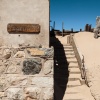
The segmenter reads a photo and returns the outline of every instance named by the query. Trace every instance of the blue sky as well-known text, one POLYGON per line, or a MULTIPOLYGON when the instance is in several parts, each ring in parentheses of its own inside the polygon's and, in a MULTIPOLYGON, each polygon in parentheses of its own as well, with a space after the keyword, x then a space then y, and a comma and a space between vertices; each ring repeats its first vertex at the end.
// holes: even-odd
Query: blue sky
POLYGON ((72 28, 73 28, 73 30, 77 31, 81 29, 79 28, 84 29, 84 26, 87 24, 91 24, 93 28, 94 26, 95 28, 96 22, 96 17, 99 16, 100 16, 100 0, 50 0, 50 20, 53 22, 50 22, 51 27, 52 26, 54 21, 55 21, 55 29, 60 29, 61 31, 62 27, 62 22, 64 22, 64 29, 69 30, 72 28))

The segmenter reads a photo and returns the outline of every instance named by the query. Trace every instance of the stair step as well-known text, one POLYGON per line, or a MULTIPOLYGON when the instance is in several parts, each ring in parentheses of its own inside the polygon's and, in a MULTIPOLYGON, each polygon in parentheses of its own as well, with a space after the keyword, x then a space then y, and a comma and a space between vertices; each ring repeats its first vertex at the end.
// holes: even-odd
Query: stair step
POLYGON ((81 72, 73 72, 69 71, 70 74, 81 74, 81 72))
POLYGON ((79 66, 78 63, 74 63, 72 62, 70 63, 69 64, 69 68, 77 68, 79 66))
POLYGON ((66 56, 56 56, 58 55, 54 56, 54 58, 58 60, 58 59, 61 60, 59 59, 63 60, 62 59, 66 60, 67 59, 66 56))
POLYGON ((67 58, 67 61, 77 61, 77 59, 75 58, 67 58))
POLYGON ((61 48, 63 49, 57 49, 53 50, 56 52, 59 51, 59 53, 66 52, 64 53, 69 52, 75 52, 71 49, 65 49, 61 48))
POLYGON ((64 49, 65 52, 70 51, 71 51, 72 53, 73 49, 64 49))
POLYGON ((68 58, 67 60, 68 62, 72 62, 77 63, 77 59, 75 58, 68 58))
POLYGON ((81 86, 81 84, 79 80, 74 80, 76 81, 68 81, 67 87, 72 87, 81 86))
POLYGON ((73 48, 72 45, 63 45, 63 47, 69 47, 73 48))
POLYGON ((62 48, 66 49, 73 49, 73 47, 69 47, 68 48, 67 46, 62 48))
POLYGON ((73 51, 69 52, 71 51, 63 52, 55 51, 54 54, 54 56, 59 56, 57 57, 62 56, 66 56, 67 57, 69 55, 75 55, 75 53, 73 51))
MULTIPOLYGON (((66 88, 65 94, 75 94, 80 92, 78 87, 75 87, 71 88, 66 88)), ((79 87, 80 87, 80 86, 79 85, 79 87)))
POLYGON ((75 58, 75 55, 66 55, 67 58, 75 58))
POLYGON ((62 47, 60 48, 55 48, 55 50, 71 50, 72 51, 73 50, 74 52, 73 48, 68 48, 64 47, 66 48, 62 47))
POLYGON ((67 54, 74 53, 74 51, 67 51, 69 52, 64 52, 67 54))
POLYGON ((69 74, 69 78, 68 76, 69 80, 77 80, 81 79, 81 74, 69 74))
POLYGON ((76 58, 74 57, 68 58, 64 56, 63 58, 63 56, 59 56, 55 55, 54 58, 55 60, 59 60, 60 62, 65 61, 71 63, 76 63, 77 62, 78 63, 76 58))
POLYGON ((55 44, 54 47, 66 47, 64 48, 68 47, 73 48, 73 46, 71 45, 67 45, 59 44, 55 44))
POLYGON ((70 68, 68 69, 70 74, 71 73, 81 74, 80 69, 78 68, 70 68))
POLYGON ((74 51, 72 47, 64 47, 64 50, 73 50, 74 51))
POLYGON ((81 94, 80 96, 80 93, 76 93, 78 94, 70 94, 64 95, 64 96, 63 100, 84 100, 84 98, 81 94))
POLYGON ((69 52, 65 52, 66 57, 68 55, 75 55, 74 51, 67 51, 69 52))
POLYGON ((55 58, 59 59, 57 58, 61 59, 59 58, 64 59, 68 59, 75 58, 75 55, 66 55, 62 54, 64 55, 60 55, 58 54, 57 56, 57 54, 53 57, 55 58))

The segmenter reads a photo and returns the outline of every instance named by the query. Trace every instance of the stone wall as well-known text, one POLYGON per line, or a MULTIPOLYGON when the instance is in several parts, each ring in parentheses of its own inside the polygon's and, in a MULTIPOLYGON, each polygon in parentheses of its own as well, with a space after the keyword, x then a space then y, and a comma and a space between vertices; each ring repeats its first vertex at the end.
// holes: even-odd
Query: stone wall
POLYGON ((0 0, 0 39, 2 38, 2 43, 1 40, 0 41, 0 45, 6 45, 14 47, 18 47, 19 44, 25 44, 38 46, 41 45, 44 47, 48 47, 49 45, 49 0, 0 0), (7 31, 7 25, 10 23, 14 23, 31 24, 39 24, 40 26, 40 33, 38 34, 9 34, 7 31))
POLYGON ((14 48, 10 48, 4 47, 6 48, 0 48, 0 100, 53 100, 53 92, 54 94, 53 85, 53 56, 54 51, 52 47, 51 48, 33 47, 24 47, 14 48))
POLYGON ((53 47, 49 48, 49 0, 0 0, 0 100, 53 100, 53 95, 54 91, 53 87, 54 85, 53 78, 53 69, 54 65, 53 60, 54 52, 53 47), (37 25, 37 23, 40 27, 39 33, 38 34, 34 33, 23 33, 25 32, 19 33, 11 33, 7 30, 7 26, 10 25, 15 25, 24 25, 28 24, 33 25, 33 24, 37 25))

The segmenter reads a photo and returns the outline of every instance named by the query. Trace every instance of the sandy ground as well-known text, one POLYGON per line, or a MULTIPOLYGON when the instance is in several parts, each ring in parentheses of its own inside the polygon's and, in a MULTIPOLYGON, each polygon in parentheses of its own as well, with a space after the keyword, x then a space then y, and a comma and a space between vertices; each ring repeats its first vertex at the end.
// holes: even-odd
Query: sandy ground
MULTIPOLYGON (((85 85, 83 85, 79 87, 76 87, 74 89, 80 92, 79 93, 78 96, 83 96, 84 97, 84 100, 94 100, 93 96, 91 94, 90 88, 85 85)), ((62 36, 56 36, 56 38, 58 38, 61 43, 65 45, 67 44, 67 38, 68 36, 64 36, 63 38, 62 36)), ((79 39, 81 38, 78 36, 79 38, 77 38, 80 41, 79 39)), ((81 45, 81 41, 79 46, 81 45)), ((86 45, 84 44, 84 46, 86 45)), ((100 100, 99 98, 98 100, 100 100)), ((85 51, 83 50, 83 51, 85 51)), ((78 34, 79 35, 79 34, 78 34)), ((76 37, 76 36, 75 37, 76 37)), ((84 40, 84 39, 83 39, 84 40)), ((77 41, 78 42, 78 41, 77 41)), ((82 48, 83 49, 83 48, 82 48)), ((87 52, 87 51, 86 51, 87 52)))
POLYGON ((100 100, 100 37, 97 39, 94 38, 94 33, 88 32, 78 32, 80 33, 76 33, 74 37, 75 37, 76 42, 80 51, 84 56, 85 62, 86 68, 87 66, 88 71, 87 76, 88 74, 89 83, 92 94, 95 98, 96 100, 100 100))
POLYGON ((66 45, 67 43, 67 38, 68 36, 67 35, 63 37, 61 36, 56 36, 56 38, 58 38, 62 44, 66 45))

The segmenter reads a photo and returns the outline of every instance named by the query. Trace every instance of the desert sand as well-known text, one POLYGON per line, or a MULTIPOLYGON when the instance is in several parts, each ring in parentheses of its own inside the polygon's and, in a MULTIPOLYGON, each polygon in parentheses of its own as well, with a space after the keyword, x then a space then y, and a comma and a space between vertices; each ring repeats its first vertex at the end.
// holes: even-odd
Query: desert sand
POLYGON ((100 100, 100 37, 97 39, 94 38, 94 33, 88 32, 78 32, 80 33, 76 33, 74 36, 78 47, 80 52, 84 55, 85 65, 87 68, 87 75, 89 83, 89 84, 91 91, 92 94, 96 100, 100 100))
MULTIPOLYGON (((79 49, 79 50, 84 57, 85 63, 85 65, 87 69, 87 76, 90 89, 91 93, 96 100, 100 100, 100 37, 97 39, 94 38, 94 33, 90 32, 78 32, 80 33, 76 33, 74 36, 76 43, 79 49)), ((62 44, 66 44, 67 42, 67 36, 61 37, 63 36, 56 36, 60 41, 62 44)), ((86 87, 85 90, 87 90, 86 87)))
MULTIPOLYGON (((83 85, 76 87, 72 88, 74 92, 75 91, 79 91, 78 92, 77 98, 82 96, 83 98, 84 96, 84 100, 94 100, 94 97, 92 95, 94 94, 90 94, 94 92, 90 92, 93 90, 93 91, 96 90, 91 88, 91 90, 90 89, 89 87, 84 84, 85 85, 83 85)), ((61 36, 56 36, 57 39, 64 45, 68 44, 67 43, 67 39, 68 35, 67 35, 63 37, 61 36)), ((80 35, 80 34, 81 33, 77 34, 75 35, 80 35)), ((81 38, 78 38, 77 39, 80 41, 79 39, 81 38)), ((81 41, 80 44, 81 46, 81 41)), ((96 99, 99 100, 100 100, 100 99, 96 99)), ((66 91, 68 91, 67 89, 66 91)), ((78 37, 80 36, 77 36, 78 37)), ((83 38, 83 40, 84 40, 84 39, 83 38)), ((77 42, 78 42, 78 41, 77 40, 77 42)), ((85 46, 85 45, 84 44, 84 46, 85 46)), ((87 51, 86 50, 86 52, 87 52, 87 51)), ((83 53, 84 53, 84 52, 83 51, 83 53)), ((91 63, 90 62, 90 64, 91 64, 91 63)), ((67 96, 68 96, 68 95, 67 94, 67 96)), ((76 38, 76 36, 75 37, 76 38)))

